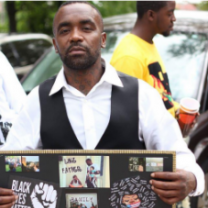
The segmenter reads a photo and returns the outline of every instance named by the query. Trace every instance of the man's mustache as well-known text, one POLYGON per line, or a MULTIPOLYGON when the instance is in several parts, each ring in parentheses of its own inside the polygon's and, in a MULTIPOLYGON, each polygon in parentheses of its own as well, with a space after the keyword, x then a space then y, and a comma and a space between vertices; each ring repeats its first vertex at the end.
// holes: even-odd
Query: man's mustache
POLYGON ((66 56, 72 48, 76 46, 77 48, 77 46, 80 47, 84 48, 86 51, 89 51, 87 47, 79 43, 72 43, 68 48, 66 51, 66 56))

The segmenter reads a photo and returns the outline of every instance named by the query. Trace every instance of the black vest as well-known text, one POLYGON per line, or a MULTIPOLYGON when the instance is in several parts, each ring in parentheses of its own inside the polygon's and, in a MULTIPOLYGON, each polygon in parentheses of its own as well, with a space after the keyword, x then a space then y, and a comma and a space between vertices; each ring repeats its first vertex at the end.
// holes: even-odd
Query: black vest
MULTIPOLYGON (((112 86, 111 107, 111 114, 109 123, 105 131, 96 148, 97 149, 145 149, 145 146, 143 142, 139 141, 138 134, 139 123, 138 110, 138 80, 120 73, 119 72, 119 76, 124 86, 124 87, 112 86)), ((67 116, 66 109, 62 93, 62 89, 58 92, 51 96, 48 95, 55 81, 55 78, 51 78, 40 85, 39 90, 40 103, 41 113, 41 124, 40 131, 43 149, 83 149, 75 135, 67 116)))

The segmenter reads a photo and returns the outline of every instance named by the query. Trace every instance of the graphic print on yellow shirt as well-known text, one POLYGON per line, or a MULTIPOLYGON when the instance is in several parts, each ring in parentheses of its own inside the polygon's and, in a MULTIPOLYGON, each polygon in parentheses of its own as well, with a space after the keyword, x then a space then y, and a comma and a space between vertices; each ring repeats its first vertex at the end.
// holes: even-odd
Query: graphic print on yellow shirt
POLYGON ((160 93, 164 103, 166 107, 166 109, 169 109, 173 107, 174 106, 172 97, 170 89, 168 77, 166 71, 164 74, 162 71, 161 67, 158 62, 154 63, 153 63, 148 66, 149 72, 153 80, 153 87, 158 90, 159 94, 160 93))

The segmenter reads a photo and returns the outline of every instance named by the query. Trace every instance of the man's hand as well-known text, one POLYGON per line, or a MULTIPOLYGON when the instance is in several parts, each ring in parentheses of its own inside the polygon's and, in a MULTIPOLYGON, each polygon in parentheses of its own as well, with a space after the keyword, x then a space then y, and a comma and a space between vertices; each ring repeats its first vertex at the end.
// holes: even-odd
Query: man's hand
POLYGON ((54 208, 56 207, 57 199, 57 192, 52 185, 44 184, 42 182, 38 185, 36 185, 30 197, 31 197, 32 203, 34 207, 43 208, 47 207, 48 208, 54 208))
POLYGON ((156 172, 151 174, 151 176, 155 179, 153 179, 149 182, 152 184, 152 188, 164 202, 171 205, 182 200, 192 191, 196 189, 196 179, 193 173, 186 171, 182 170, 178 170, 175 172, 156 172), (158 180, 153 180, 156 179, 158 180))
POLYGON ((18 197, 18 196, 14 194, 14 192, 10 189, 8 189, 0 188, 0 208, 11 208, 14 204, 18 197))

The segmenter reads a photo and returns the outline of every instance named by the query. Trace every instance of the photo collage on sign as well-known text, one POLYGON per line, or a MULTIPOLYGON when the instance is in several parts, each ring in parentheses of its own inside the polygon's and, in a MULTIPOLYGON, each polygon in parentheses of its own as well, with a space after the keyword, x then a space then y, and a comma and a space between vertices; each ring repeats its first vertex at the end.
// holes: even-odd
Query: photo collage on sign
POLYGON ((39 156, 5 156, 5 171, 8 172, 38 172, 40 171, 39 160, 39 156))
POLYGON ((129 159, 129 171, 134 172, 148 172, 163 171, 163 158, 155 158, 151 157, 147 158, 131 157, 129 159))
MULTIPOLYGON (((28 208, 45 207, 50 207, 57 208, 64 203, 66 208, 102 208, 106 207, 111 208, 158 208, 161 201, 157 195, 152 189, 150 182, 150 176, 151 172, 160 171, 164 170, 164 157, 143 157, 127 156, 125 160, 120 159, 125 162, 120 165, 116 166, 116 171, 110 163, 110 162, 115 160, 110 160, 110 156, 94 155, 74 155, 57 155, 56 157, 58 174, 56 174, 56 179, 57 183, 53 183, 51 179, 47 181, 19 176, 19 174, 11 174, 10 179, 9 186, 19 197, 13 207, 14 208, 18 208, 20 205, 28 208), (65 200, 61 200, 63 192, 65 200), (104 206, 103 203, 103 192, 105 193, 104 198, 104 206), (114 173, 110 172, 110 167, 114 173), (124 174, 120 171, 124 169, 124 174), (116 173, 117 167, 119 174, 116 173)), ((40 160, 41 156, 29 156, 25 155, 19 156, 11 156, 4 156, 5 164, 5 172, 20 172, 24 173, 31 172, 40 172, 40 160)))

